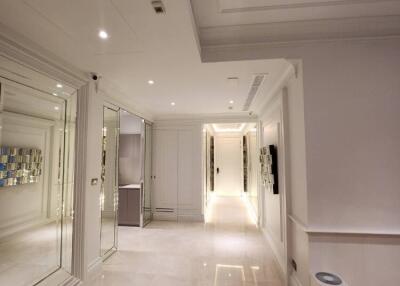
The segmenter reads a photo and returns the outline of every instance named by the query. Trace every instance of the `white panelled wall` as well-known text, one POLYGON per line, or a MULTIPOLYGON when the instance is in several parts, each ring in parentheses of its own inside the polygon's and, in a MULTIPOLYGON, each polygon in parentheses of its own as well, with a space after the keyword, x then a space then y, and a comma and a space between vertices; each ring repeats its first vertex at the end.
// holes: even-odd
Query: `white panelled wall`
POLYGON ((177 220, 204 221, 202 206, 202 136, 202 126, 198 123, 189 123, 189 124, 165 121, 156 121, 153 130, 153 172, 152 176, 153 188, 152 206, 155 219, 168 220, 177 220))

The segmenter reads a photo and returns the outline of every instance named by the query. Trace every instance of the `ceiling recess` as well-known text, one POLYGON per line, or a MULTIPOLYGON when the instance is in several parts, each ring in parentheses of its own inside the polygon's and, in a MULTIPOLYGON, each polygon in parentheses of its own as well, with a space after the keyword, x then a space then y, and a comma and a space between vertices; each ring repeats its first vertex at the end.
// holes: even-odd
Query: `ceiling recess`
POLYGON ((162 2, 162 1, 157 0, 159 1, 153 1, 151 2, 155 12, 157 13, 155 14, 165 14, 165 8, 162 2))
POLYGON ((242 110, 244 111, 248 111, 253 100, 258 91, 266 76, 266 74, 256 74, 258 75, 254 75, 252 83, 249 90, 247 98, 242 110))

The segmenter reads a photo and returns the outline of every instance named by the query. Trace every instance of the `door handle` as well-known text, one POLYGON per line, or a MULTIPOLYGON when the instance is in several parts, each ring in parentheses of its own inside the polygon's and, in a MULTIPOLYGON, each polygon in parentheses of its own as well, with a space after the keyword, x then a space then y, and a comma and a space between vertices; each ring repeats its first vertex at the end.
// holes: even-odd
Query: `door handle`
POLYGON ((219 174, 219 167, 217 167, 217 174, 219 174))

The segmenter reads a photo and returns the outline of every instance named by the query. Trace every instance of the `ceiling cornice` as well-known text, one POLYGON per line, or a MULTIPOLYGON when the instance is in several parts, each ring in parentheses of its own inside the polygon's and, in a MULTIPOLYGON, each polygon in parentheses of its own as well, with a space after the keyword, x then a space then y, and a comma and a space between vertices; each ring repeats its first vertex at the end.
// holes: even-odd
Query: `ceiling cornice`
POLYGON ((49 77, 63 82, 77 89, 86 84, 90 79, 89 75, 80 70, 73 67, 53 54, 45 50, 31 41, 8 28, 0 23, 0 52, 4 55, 24 65, 49 77))
POLYGON ((230 8, 225 6, 222 4, 223 0, 219 0, 219 9, 220 13, 234 13, 247 12, 262 11, 282 9, 307 8, 322 7, 337 6, 357 4, 377 3, 388 2, 395 2, 392 0, 341 0, 319 1, 301 1, 303 2, 290 3, 290 1, 285 1, 287 2, 285 5, 284 1, 280 1, 280 3, 276 3, 269 1, 265 1, 266 5, 259 5, 238 7, 234 7, 230 8))
POLYGON ((375 38, 400 36, 400 15, 390 15, 388 16, 360 17, 293 21, 238 25, 231 25, 199 28, 200 34, 202 49, 206 47, 219 46, 253 44, 295 43, 305 41, 316 41, 365 38, 375 38))

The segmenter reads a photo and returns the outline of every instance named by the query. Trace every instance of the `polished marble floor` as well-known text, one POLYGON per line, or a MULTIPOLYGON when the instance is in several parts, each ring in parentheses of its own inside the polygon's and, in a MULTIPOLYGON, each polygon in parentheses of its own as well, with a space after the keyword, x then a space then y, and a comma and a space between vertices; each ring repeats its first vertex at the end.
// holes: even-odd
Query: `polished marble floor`
POLYGON ((123 286, 127 285, 148 286, 163 285, 186 286, 190 285, 201 286, 256 286, 282 286, 277 266, 274 261, 272 252, 259 231, 251 220, 244 203, 240 198, 214 198, 209 210, 205 224, 201 223, 153 222, 143 229, 126 227, 119 227, 119 251, 104 263, 102 273, 89 285, 94 286, 123 286))
MULTIPOLYGON (((59 223, 53 222, 24 230, 0 239, 0 286, 18 286, 31 285, 57 270, 60 266, 61 252, 60 248, 61 236, 61 228, 59 223)), ((70 220, 64 224, 63 245, 63 253, 62 262, 65 269, 69 269, 70 265, 72 241, 72 226, 70 220)))

